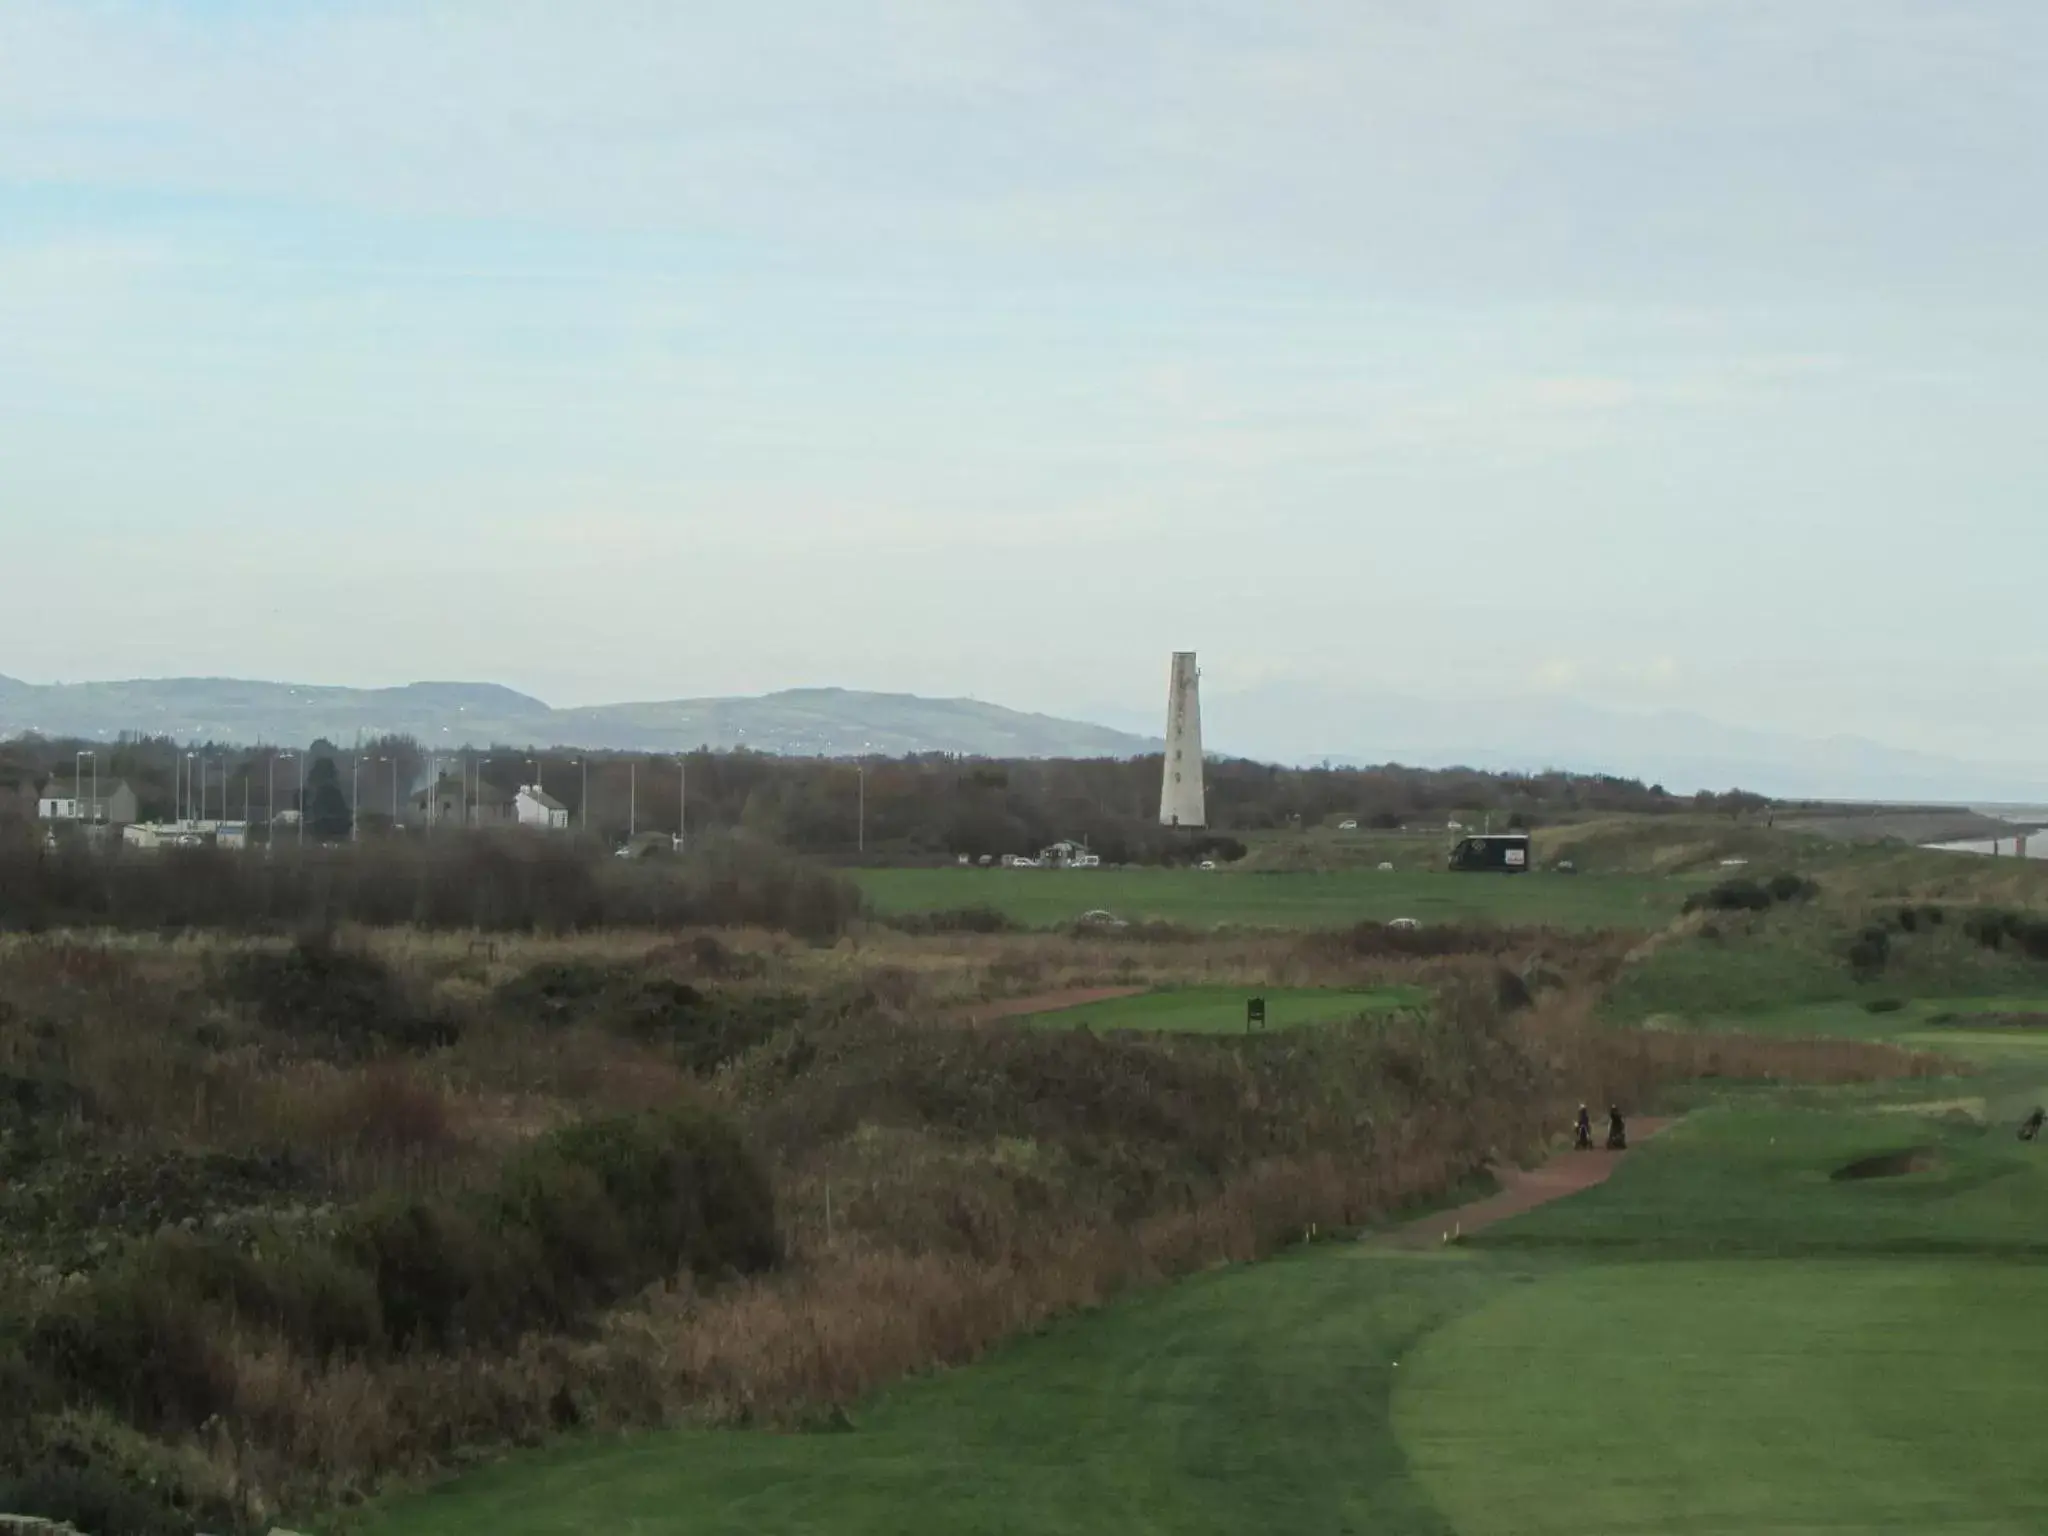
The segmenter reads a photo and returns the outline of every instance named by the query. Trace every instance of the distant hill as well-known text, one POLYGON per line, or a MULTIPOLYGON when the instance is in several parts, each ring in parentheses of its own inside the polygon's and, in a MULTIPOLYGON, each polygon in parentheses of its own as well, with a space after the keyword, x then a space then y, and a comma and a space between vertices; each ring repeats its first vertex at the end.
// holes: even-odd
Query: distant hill
MULTIPOLYGON (((0 677, 0 738, 24 733, 109 739, 125 731, 220 742, 294 744, 394 733, 442 750, 498 744, 659 752, 744 748, 785 755, 902 755, 926 750, 1014 758, 1127 757, 1161 750, 1140 713, 1109 707, 1087 710, 1111 725, 1016 711, 980 701, 826 688, 795 689, 754 697, 700 698, 563 709, 490 683, 424 682, 388 689, 355 689, 216 679, 180 679, 39 686, 0 677)), ((1205 732, 1210 751, 1276 763, 1382 764, 1527 772, 1551 767, 1658 781, 1677 793, 1737 787, 1787 798, 2048 805, 2048 769, 1964 761, 1848 738, 1819 739, 1741 728, 1677 710, 1641 715, 1543 695, 1492 700, 1424 699, 1375 691, 1274 683, 1237 691, 1204 691, 1205 732)))
POLYGON ((224 742, 298 744, 323 737, 342 743, 363 735, 402 734, 435 748, 485 747, 495 743, 647 751, 748 748, 776 754, 837 756, 941 751, 1001 757, 1129 757, 1160 749, 1158 739, 965 699, 938 699, 827 688, 789 690, 757 697, 690 699, 559 710, 511 689, 489 684, 426 682, 388 689, 352 689, 221 679, 174 679, 39 686, 0 677, 0 737, 24 734, 109 739, 125 732, 224 742))

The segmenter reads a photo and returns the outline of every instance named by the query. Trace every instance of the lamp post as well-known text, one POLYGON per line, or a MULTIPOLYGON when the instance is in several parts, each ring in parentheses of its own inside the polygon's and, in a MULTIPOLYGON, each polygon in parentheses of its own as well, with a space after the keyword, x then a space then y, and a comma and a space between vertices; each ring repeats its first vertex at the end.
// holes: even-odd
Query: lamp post
POLYGON ((637 758, 629 760, 629 848, 637 833, 637 758))
POLYGON ((351 830, 350 841, 354 843, 360 842, 360 779, 361 753, 359 747, 352 755, 352 765, 350 807, 351 830))
POLYGON ((186 764, 186 798, 192 813, 188 819, 195 823, 201 818, 197 808, 195 789, 198 758, 196 753, 187 752, 184 756, 186 764))
POLYGON ((687 754, 678 757, 679 775, 679 818, 676 850, 679 854, 686 851, 687 843, 687 754))
POLYGON ((86 758, 93 759, 93 792, 91 800, 85 801, 86 813, 84 819, 90 827, 97 819, 97 754, 93 751, 83 751, 75 754, 74 775, 74 799, 83 799, 83 763, 86 758))
POLYGON ((865 773, 864 764, 857 764, 857 783, 858 801, 857 824, 857 852, 864 856, 865 842, 865 773))

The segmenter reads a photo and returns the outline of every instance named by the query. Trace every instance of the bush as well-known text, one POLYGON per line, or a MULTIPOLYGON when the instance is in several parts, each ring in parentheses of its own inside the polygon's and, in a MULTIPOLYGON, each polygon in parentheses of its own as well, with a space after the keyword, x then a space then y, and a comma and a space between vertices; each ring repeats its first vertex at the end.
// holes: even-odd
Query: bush
POLYGON ((1773 904, 1773 896, 1765 886, 1752 879, 1740 878, 1718 883, 1707 890, 1690 895, 1684 904, 1684 911, 1707 910, 1732 911, 1765 911, 1773 904))
POLYGON ((1883 972, 1889 960, 1890 944, 1889 930, 1882 924, 1874 923, 1866 926, 1848 948, 1847 957, 1852 972, 1860 979, 1869 979, 1883 972))
POLYGON ((49 1373, 64 1393, 111 1407, 135 1424, 152 1429, 193 1430, 231 1404, 234 1380, 219 1316, 199 1298, 157 1273, 151 1255, 146 1254, 95 1276, 87 1285, 65 1295, 34 1323, 29 1344, 30 1361, 49 1373))
POLYGON ((994 934, 1016 931, 1017 926, 1005 913, 991 906, 982 905, 924 913, 896 914, 885 919, 886 925, 901 932, 924 935, 957 933, 994 934))
POLYGON ((1969 913, 1964 920, 1964 932, 1982 947, 1993 950, 2000 950, 2007 938, 2015 935, 2021 921, 2016 914, 1997 908, 1980 908, 1969 913))
POLYGON ((1811 900, 1819 894, 1821 888, 1816 881, 1785 871, 1774 876, 1767 882, 1766 887, 1773 901, 1779 903, 1790 903, 1811 900))
POLYGON ((586 1025, 675 1050, 678 1062, 694 1073, 706 1076, 806 1015, 810 1004, 801 994, 739 990, 713 994, 666 975, 648 975, 628 967, 546 963, 513 977, 496 991, 499 1008, 553 1028, 586 1025))
POLYGON ((385 1338, 396 1347, 420 1341, 445 1350, 476 1342, 505 1341, 529 1326, 561 1327, 684 1268, 708 1277, 765 1270, 781 1258, 772 1190, 766 1174, 724 1122, 698 1110, 591 1120, 548 1134, 513 1161, 494 1193, 468 1204, 413 1199, 373 1207, 352 1225, 343 1245, 373 1278, 385 1338))
POLYGON ((1902 1011, 1905 1006, 1904 999, 1886 997, 1870 1000, 1863 1005, 1869 1014, 1880 1015, 1902 1011))
POLYGON ((509 1170, 500 1200, 507 1219, 532 1231, 558 1282, 590 1287, 593 1298, 604 1300, 686 1267, 705 1276, 765 1270, 780 1258, 772 1189, 764 1170, 748 1155, 729 1125, 699 1110, 674 1110, 662 1114, 589 1120, 544 1137, 509 1170))
POLYGON ((339 944, 325 933, 305 937, 285 951, 253 950, 232 957, 219 982, 225 997, 251 1007, 266 1026, 284 1033, 328 1035, 337 1058, 356 1059, 383 1049, 424 1050, 452 1043, 458 1033, 453 1024, 417 1009, 394 973, 368 952, 339 944))
POLYGON ((489 1232, 474 1216, 445 1202, 411 1198, 377 1203, 359 1213, 340 1238, 341 1249, 368 1274, 378 1304, 381 1334, 393 1348, 421 1345, 442 1350, 511 1338, 536 1312, 533 1256, 503 1234, 489 1232))

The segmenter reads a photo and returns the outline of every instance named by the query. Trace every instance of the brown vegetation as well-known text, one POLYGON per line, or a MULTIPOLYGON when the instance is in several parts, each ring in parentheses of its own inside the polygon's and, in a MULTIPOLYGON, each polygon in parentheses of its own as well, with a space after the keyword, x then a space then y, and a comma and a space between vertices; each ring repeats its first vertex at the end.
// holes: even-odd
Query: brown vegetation
POLYGON ((1606 941, 1489 935, 1445 954, 1378 954, 1357 941, 1258 935, 1197 946, 1044 936, 873 936, 819 950, 762 932, 530 939, 478 954, 462 936, 398 931, 300 943, 123 939, 0 942, 0 1397, 0 1498, 108 1531, 222 1529, 346 1501, 474 1450, 530 1443, 570 1426, 805 1419, 919 1368, 969 1359, 1009 1333, 1144 1284, 1379 1219, 1543 1146, 1580 1097, 1644 1104, 1666 1083, 1704 1075, 1838 1079, 1909 1074, 1923 1064, 1876 1046, 1609 1032, 1590 1021, 1582 982, 1613 963, 1606 941), (1433 1010, 1262 1038, 1148 1038, 948 1023, 955 1003, 1043 988, 1196 979, 1305 984, 1426 980, 1433 1010))

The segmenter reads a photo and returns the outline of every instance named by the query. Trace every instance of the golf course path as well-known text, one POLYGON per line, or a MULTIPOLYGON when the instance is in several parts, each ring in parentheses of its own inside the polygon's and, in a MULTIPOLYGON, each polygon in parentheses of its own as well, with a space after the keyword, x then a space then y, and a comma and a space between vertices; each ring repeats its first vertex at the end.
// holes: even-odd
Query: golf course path
POLYGON ((1100 986, 1089 988, 1077 988, 977 1004, 960 1012, 959 1017, 963 1022, 974 1023, 1058 1011, 1140 995, 1151 989, 1144 986, 1100 986))
MULTIPOLYGON (((1533 1170, 1510 1168, 1496 1172, 1501 1188, 1493 1195, 1404 1224, 1378 1239, 1394 1247, 1419 1247, 1442 1243, 1446 1233, 1468 1234, 1604 1182, 1627 1153, 1598 1150, 1561 1152, 1533 1170)), ((1631 1143, 1636 1146, 1674 1122, 1670 1119, 1643 1119, 1630 1123, 1631 1143)))

